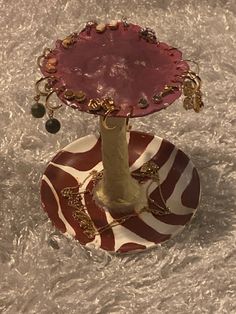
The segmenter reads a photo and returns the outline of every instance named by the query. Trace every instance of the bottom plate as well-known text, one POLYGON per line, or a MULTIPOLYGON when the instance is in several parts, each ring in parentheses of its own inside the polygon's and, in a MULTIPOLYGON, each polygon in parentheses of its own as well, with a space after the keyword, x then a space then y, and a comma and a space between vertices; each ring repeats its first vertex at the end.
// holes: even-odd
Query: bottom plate
MULTIPOLYGON (((186 224, 190 221, 198 206, 200 195, 200 183, 197 171, 190 159, 180 150, 171 143, 159 137, 144 133, 133 131, 127 133, 130 171, 134 177, 145 162, 152 161, 159 167, 160 188, 155 182, 151 185, 148 194, 156 203, 163 207, 163 197, 166 205, 171 211, 167 214, 154 214, 150 212, 144 212, 128 219, 124 222, 90 238, 84 233, 84 229, 80 226, 81 222, 75 216, 75 209, 62 194, 63 188, 76 186, 87 178, 91 171, 99 171, 103 170, 101 154, 101 138, 94 135, 90 135, 79 139, 70 144, 60 151, 56 155, 48 165, 42 178, 41 187, 41 197, 42 205, 54 225, 66 235, 74 237, 83 245, 112 252, 122 253, 135 252, 150 248, 171 238, 183 229, 186 224)), ((109 211, 98 206, 94 201, 91 193, 86 193, 82 195, 81 201, 86 208, 86 212, 97 229, 115 220, 109 211)), ((91 191, 94 181, 90 177, 81 188, 85 191, 91 191)), ((142 189, 146 189, 150 180, 141 181, 142 189)))

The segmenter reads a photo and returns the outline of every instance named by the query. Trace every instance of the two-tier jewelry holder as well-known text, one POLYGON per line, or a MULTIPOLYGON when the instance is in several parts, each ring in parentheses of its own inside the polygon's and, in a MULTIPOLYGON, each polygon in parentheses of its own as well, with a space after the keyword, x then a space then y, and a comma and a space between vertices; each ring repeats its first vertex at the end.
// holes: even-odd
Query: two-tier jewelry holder
POLYGON ((38 58, 38 64, 44 76, 36 84, 36 102, 30 110, 35 118, 43 117, 47 110, 49 118, 46 122, 46 128, 51 134, 60 130, 60 123, 54 116, 56 110, 62 105, 53 105, 51 96, 55 94, 65 104, 75 109, 100 116, 100 136, 88 135, 73 142, 57 153, 49 163, 42 178, 41 189, 42 206, 55 226, 65 234, 73 237, 84 245, 120 253, 141 251, 168 240, 183 229, 193 216, 199 203, 200 185, 198 173, 190 159, 173 144, 155 135, 130 130, 129 122, 131 118, 144 116, 166 108, 184 93, 184 109, 194 109, 197 113, 203 105, 200 92, 201 81, 197 73, 190 70, 188 64, 179 50, 157 40, 155 33, 149 28, 145 28, 123 21, 100 24, 89 22, 79 34, 74 33, 62 40, 58 40, 54 49, 45 49, 43 55, 38 58))

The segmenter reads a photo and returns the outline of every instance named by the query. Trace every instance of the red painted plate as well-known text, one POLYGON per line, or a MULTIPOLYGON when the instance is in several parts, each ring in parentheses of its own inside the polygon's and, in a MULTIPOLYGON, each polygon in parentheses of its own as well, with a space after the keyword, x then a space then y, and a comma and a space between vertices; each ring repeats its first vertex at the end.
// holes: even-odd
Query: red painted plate
MULTIPOLYGON (((84 233, 77 220, 73 216, 75 208, 69 206, 67 201, 60 192, 66 187, 72 187, 83 181, 92 170, 102 171, 101 148, 101 139, 93 135, 86 136, 68 145, 56 155, 48 165, 42 178, 41 189, 41 195, 42 205, 54 225, 66 235, 70 235, 76 239, 83 245, 90 246, 111 252, 124 253, 141 251, 150 248, 171 238, 183 229, 193 216, 199 203, 200 193, 200 183, 197 171, 190 159, 184 153, 169 142, 161 138, 144 133, 131 131, 127 135, 130 169, 135 178, 135 174, 145 162, 151 160, 159 166, 159 172, 161 188, 166 204, 171 210, 171 214, 160 215, 144 212, 137 217, 130 218, 121 225, 116 226, 90 239, 84 233)), ((87 209, 87 213, 97 229, 116 219, 110 215, 109 209, 105 210, 96 205, 91 195, 87 193, 81 198, 87 209)), ((157 203, 161 203, 160 194, 156 184, 152 184, 150 191, 150 195, 157 203)), ((87 180, 83 190, 91 190, 92 180, 87 180)), ((149 181, 140 183, 145 191, 149 181)))
MULTIPOLYGON (((59 89, 61 92, 57 91, 57 95, 65 104, 81 111, 90 112, 88 106, 89 100, 98 98, 101 99, 109 97, 113 98, 117 109, 112 115, 123 117, 127 116, 134 117, 144 116, 160 110, 173 103, 181 94, 181 88, 185 75, 189 68, 187 63, 182 60, 182 53, 177 49, 157 40, 152 42, 140 34, 145 31, 139 25, 130 24, 126 28, 123 23, 119 22, 116 29, 111 29, 107 24, 105 30, 101 33, 96 32, 96 25, 92 26, 89 30, 86 28, 79 33, 73 34, 73 44, 65 46, 62 40, 58 40, 55 47, 47 56, 42 63, 41 70, 44 76, 53 76, 58 80, 54 83, 53 90, 59 89), (76 99, 68 100, 65 96, 63 89, 71 90, 75 92, 81 90, 87 98, 80 102, 76 99), (174 89, 169 93, 165 93, 159 101, 154 101, 153 96, 159 96, 164 90, 165 86, 170 86, 174 89)), ((105 110, 92 112, 104 116, 105 110)), ((146 31, 152 34, 151 29, 146 31)))

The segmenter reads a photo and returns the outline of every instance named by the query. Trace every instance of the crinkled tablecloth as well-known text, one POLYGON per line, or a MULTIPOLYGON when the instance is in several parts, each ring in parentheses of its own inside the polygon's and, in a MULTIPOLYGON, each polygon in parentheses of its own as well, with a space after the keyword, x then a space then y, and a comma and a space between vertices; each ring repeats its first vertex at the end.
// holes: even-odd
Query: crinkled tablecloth
POLYGON ((1 29, 0 52, 0 123, 1 144, 0 161, 0 205, 0 312, 9 314, 26 313, 71 313, 165 314, 236 313, 236 245, 235 241, 236 149, 235 137, 236 133, 236 4, 235 0, 161 1, 115 0, 111 1, 47 0, 0 0, 1 29), (62 38, 76 30, 80 30, 86 21, 95 18, 99 21, 118 19, 126 15, 130 21, 153 28, 156 32, 158 39, 178 48, 184 52, 184 58, 200 61, 205 105, 205 110, 198 114, 184 111, 180 99, 167 109, 155 114, 133 120, 133 129, 151 132, 170 140, 190 156, 199 170, 202 184, 202 198, 200 207, 191 224, 187 226, 181 234, 161 246, 141 254, 125 256, 115 256, 82 248, 76 241, 67 239, 54 229, 40 205, 39 186, 40 179, 47 163, 57 150, 76 139, 98 130, 97 118, 63 107, 57 115, 63 126, 57 136, 46 133, 42 120, 34 120, 29 113, 34 93, 34 82, 41 76, 36 66, 36 58, 46 46, 51 47, 57 38, 62 38))

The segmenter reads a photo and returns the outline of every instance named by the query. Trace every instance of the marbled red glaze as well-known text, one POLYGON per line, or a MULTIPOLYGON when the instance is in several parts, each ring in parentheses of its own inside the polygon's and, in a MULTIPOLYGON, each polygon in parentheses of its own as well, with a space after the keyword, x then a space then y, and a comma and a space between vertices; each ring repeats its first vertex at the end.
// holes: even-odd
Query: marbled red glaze
MULTIPOLYGON (((182 76, 188 69, 188 64, 182 60, 182 55, 180 51, 161 42, 155 43, 150 43, 139 37, 140 26, 131 24, 126 30, 120 22, 116 30, 107 29, 102 33, 97 33, 93 26, 89 35, 85 29, 76 36, 75 43, 68 48, 63 48, 61 39, 56 42, 56 48, 49 54, 47 58, 56 57, 58 62, 56 66, 57 72, 53 74, 58 80, 54 87, 60 87, 64 86, 69 89, 76 90, 82 90, 86 93, 87 97, 86 101, 82 104, 77 101, 68 101, 63 97, 63 93, 58 93, 59 98, 65 103, 73 108, 88 112, 88 99, 97 98, 112 97, 120 110, 112 114, 123 117, 132 111, 131 117, 143 116, 160 110, 165 108, 176 100, 181 94, 181 87, 183 80, 182 76), (164 97, 161 103, 155 104, 152 98, 154 94, 161 92, 165 85, 179 86, 178 90, 164 97), (149 105, 145 110, 138 107, 138 100, 143 97, 147 98, 149 105)), ((46 60, 44 60, 41 70, 45 77, 49 75, 46 71, 46 60)), ((104 114, 104 111, 97 113, 104 114)))

